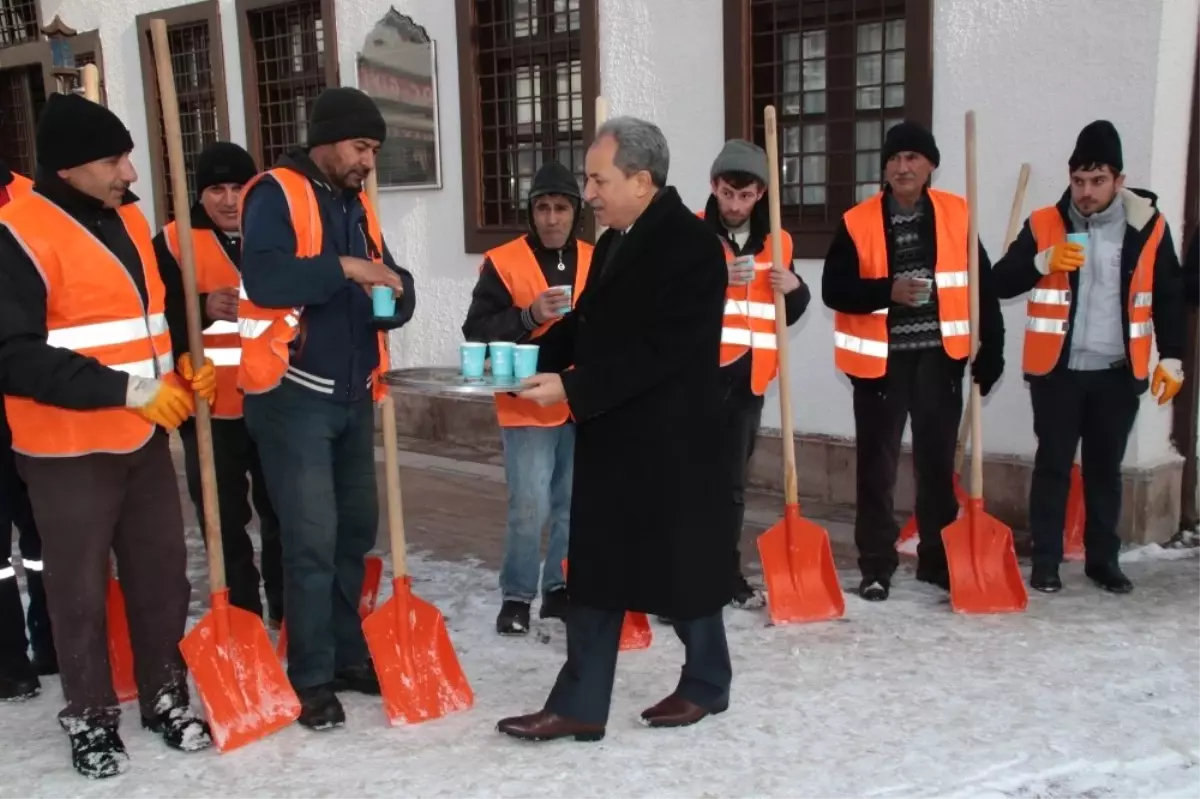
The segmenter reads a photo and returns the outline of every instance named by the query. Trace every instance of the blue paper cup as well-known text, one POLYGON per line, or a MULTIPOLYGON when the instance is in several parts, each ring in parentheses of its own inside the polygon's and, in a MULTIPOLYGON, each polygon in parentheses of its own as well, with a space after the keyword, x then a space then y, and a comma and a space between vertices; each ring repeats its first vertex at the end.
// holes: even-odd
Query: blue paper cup
POLYGON ((465 342, 460 345, 460 355, 462 375, 465 378, 481 378, 484 373, 484 367, 487 345, 481 342, 465 342))
POLYGON ((526 344, 514 345, 513 352, 513 376, 520 381, 532 376, 537 373, 538 345, 526 344))
POLYGON ((561 316, 570 312, 571 308, 573 290, 573 286, 559 286, 558 289, 565 297, 567 299, 568 305, 560 310, 559 315, 561 316))
POLYGON ((495 341, 488 344, 492 375, 498 378, 511 378, 513 374, 513 356, 514 344, 510 342, 495 341))
POLYGON ((396 298, 394 291, 390 286, 377 285, 372 287, 372 292, 371 292, 374 316, 382 318, 389 318, 395 316, 396 298))
POLYGON ((1084 250, 1085 264, 1086 262, 1086 254, 1089 237, 1089 234, 1085 232, 1078 232, 1074 233, 1067 233, 1067 242, 1080 245, 1084 250))

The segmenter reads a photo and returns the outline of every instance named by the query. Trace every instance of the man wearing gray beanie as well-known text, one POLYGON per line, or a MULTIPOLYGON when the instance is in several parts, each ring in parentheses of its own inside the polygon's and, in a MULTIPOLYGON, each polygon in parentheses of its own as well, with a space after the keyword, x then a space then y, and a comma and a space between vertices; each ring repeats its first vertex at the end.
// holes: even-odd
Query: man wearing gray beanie
POLYGON ((778 372, 777 353, 775 348, 774 291, 784 292, 787 326, 797 323, 812 298, 809 289, 794 272, 792 239, 786 230, 781 230, 783 265, 773 266, 767 199, 768 161, 764 149, 749 141, 734 138, 725 144, 710 169, 711 194, 701 216, 723 244, 729 273, 720 357, 726 422, 734 449, 734 485, 731 500, 735 506, 731 571, 733 583, 732 607, 746 609, 763 607, 763 593, 748 584, 741 567, 740 541, 745 511, 744 497, 749 465, 760 424, 765 391, 778 372))

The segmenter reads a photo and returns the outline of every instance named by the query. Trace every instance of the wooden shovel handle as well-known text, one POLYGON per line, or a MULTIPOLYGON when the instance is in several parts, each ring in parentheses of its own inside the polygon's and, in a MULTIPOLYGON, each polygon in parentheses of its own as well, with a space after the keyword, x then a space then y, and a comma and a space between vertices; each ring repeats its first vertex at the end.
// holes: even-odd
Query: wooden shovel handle
MULTIPOLYGON (((979 287, 978 216, 976 153, 976 121, 974 111, 966 111, 965 123, 967 200, 969 213, 968 240, 969 296, 971 340, 971 360, 975 358, 979 345, 980 304, 979 287)), ((983 442, 982 435, 981 400, 978 384, 971 380, 970 406, 972 448, 970 495, 973 499, 981 499, 983 494, 982 465, 983 442)))
MULTIPOLYGON (((798 503, 798 492, 792 412, 791 408, 788 351, 788 342, 785 301, 782 292, 774 291, 776 344, 777 352, 785 499, 787 506, 798 503)), ((770 227, 772 264, 775 268, 786 269, 791 265, 783 263, 781 225, 778 140, 776 110, 774 106, 768 105, 764 110, 765 137, 768 165, 768 200, 770 227)))
POLYGON ((97 104, 101 104, 100 87, 100 75, 98 67, 94 64, 86 64, 80 70, 80 76, 83 89, 83 94, 85 98, 97 104))
MULTIPOLYGON (((175 218, 185 299, 189 352, 194 369, 202 368, 204 355, 192 233, 188 208, 188 191, 177 98, 165 19, 155 18, 150 24, 170 172, 173 203, 176 210, 175 218)), ((207 402, 195 395, 195 412, 205 531, 207 540, 211 593, 218 593, 226 588, 222 542, 211 425, 211 410, 207 402)))
POLYGON ((399 579, 407 575, 406 548, 397 446, 397 429, 395 415, 394 400, 390 393, 382 400, 381 407, 385 464, 386 498, 388 523, 393 565, 393 577, 399 579))

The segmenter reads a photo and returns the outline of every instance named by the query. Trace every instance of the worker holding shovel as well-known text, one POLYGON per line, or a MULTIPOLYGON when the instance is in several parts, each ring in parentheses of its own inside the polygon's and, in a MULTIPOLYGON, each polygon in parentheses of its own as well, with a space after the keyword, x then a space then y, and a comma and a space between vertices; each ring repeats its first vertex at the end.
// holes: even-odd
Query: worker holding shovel
POLYGON ((1063 534, 1072 465, 1080 441, 1086 515, 1084 537, 1086 575, 1105 590, 1125 594, 1133 587, 1118 565, 1122 481, 1120 467, 1142 396, 1148 387, 1161 405, 1173 400, 1183 385, 1184 312, 1181 270, 1169 228, 1151 192, 1126 188, 1120 134, 1109 121, 1098 120, 1082 129, 1068 163, 1070 185, 1056 204, 1036 210, 993 272, 996 290, 1003 299, 1029 293, 1022 365, 1029 388, 1038 443, 1029 502, 1030 525, 1034 546, 1030 586, 1049 594, 1062 589, 1058 568, 1063 557, 1063 534), (1157 341, 1159 362, 1150 370, 1152 339, 1157 341))
POLYGON ((58 718, 69 736, 75 768, 86 777, 108 777, 123 771, 129 759, 117 730, 120 712, 110 671, 106 630, 106 600, 110 551, 115 552, 137 666, 138 697, 143 725, 161 734, 168 745, 183 750, 201 749, 212 743, 207 725, 191 711, 184 663, 178 645, 184 632, 190 596, 182 515, 167 435, 193 412, 193 391, 210 401, 216 394, 216 374, 210 361, 194 369, 190 357, 180 357, 176 372, 165 316, 165 291, 155 261, 150 228, 128 187, 138 178, 129 157, 133 144, 129 131, 114 113, 77 95, 50 96, 35 132, 39 167, 34 191, 0 210, 0 371, 18 470, 26 483, 43 542, 44 577, 66 704, 58 718))
MULTIPOLYGON (((959 513, 953 478, 957 432, 963 404, 963 375, 970 352, 967 244, 968 214, 965 198, 929 186, 941 158, 933 134, 915 122, 902 122, 889 129, 881 152, 886 182, 882 190, 846 212, 826 255, 822 284, 823 301, 835 312, 835 363, 852 381, 856 427, 857 493, 855 536, 861 573, 860 596, 873 602, 887 599, 898 558, 895 547, 899 531, 893 509, 893 493, 905 421, 912 420, 919 534, 917 579, 949 590, 950 577, 940 533, 959 513)), ((981 349, 972 364, 972 377, 985 396, 1002 375, 1004 327, 997 296, 991 291, 987 255, 980 244, 981 349)))

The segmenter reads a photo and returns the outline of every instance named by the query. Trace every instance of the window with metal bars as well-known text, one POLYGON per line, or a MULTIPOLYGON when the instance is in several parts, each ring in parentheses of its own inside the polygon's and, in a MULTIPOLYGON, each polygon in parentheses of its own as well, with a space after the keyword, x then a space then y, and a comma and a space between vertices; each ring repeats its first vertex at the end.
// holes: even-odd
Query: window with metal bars
POLYGON ((778 123, 782 220, 795 239, 797 257, 823 257, 833 230, 846 210, 879 190, 882 184, 881 146, 888 129, 905 118, 931 125, 930 0, 726 0, 726 55, 727 95, 727 133, 764 143, 763 112, 767 105, 775 105, 778 123))
POLYGON ((0 48, 38 40, 40 36, 39 11, 37 0, 0 0, 0 48))
POLYGON ((464 143, 464 210, 467 251, 482 252, 528 230, 528 196, 536 170, 549 160, 556 160, 575 173, 582 189, 584 178, 584 155, 593 135, 598 55, 596 26, 597 0, 458 0, 461 117, 464 143))
POLYGON ((170 174, 170 167, 150 24, 151 18, 162 17, 167 21, 167 37, 178 104, 182 144, 189 195, 180 202, 180 209, 189 207, 194 196, 196 159, 206 146, 223 138, 225 109, 218 62, 221 57, 215 2, 207 2, 139 16, 138 26, 142 40, 141 56, 146 97, 149 139, 156 144, 151 148, 152 174, 155 190, 155 211, 161 225, 173 220, 177 212, 170 174))
POLYGON ((281 3, 258 0, 238 0, 243 22, 243 49, 250 57, 251 69, 247 71, 247 124, 250 131, 251 151, 264 168, 270 168, 289 148, 306 144, 309 116, 315 99, 328 85, 338 85, 331 0, 295 0, 281 3))
POLYGON ((41 66, 35 65, 16 67, 0 70, 0 156, 11 171, 30 178, 34 176, 36 157, 34 143, 35 119, 45 99, 41 66))

